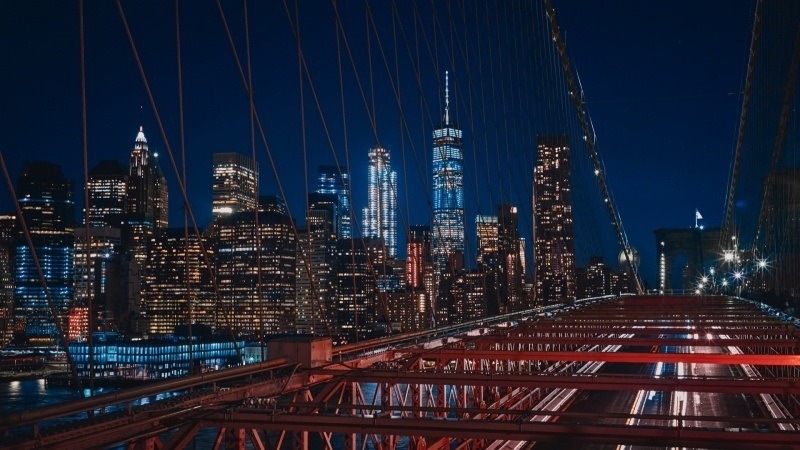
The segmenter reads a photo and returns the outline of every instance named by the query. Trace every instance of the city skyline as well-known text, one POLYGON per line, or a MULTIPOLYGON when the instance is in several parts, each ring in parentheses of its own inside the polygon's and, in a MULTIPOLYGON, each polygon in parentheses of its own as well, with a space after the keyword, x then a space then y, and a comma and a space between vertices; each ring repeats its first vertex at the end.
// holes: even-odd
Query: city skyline
MULTIPOLYGON (((661 89, 666 100, 647 100, 643 76, 637 83, 620 84, 620 79, 598 72, 602 64, 595 64, 597 54, 609 53, 596 49, 604 42, 583 38, 598 26, 583 17, 595 16, 607 18, 614 23, 623 20, 598 5, 586 5, 561 1, 557 5, 564 25, 571 33, 570 41, 593 114, 612 187, 648 171, 665 186, 669 184, 671 162, 652 155, 666 154, 666 141, 648 139, 645 131, 648 127, 632 120, 637 117, 653 117, 648 126, 660 130, 657 135, 664 136, 666 120, 658 120, 669 110, 669 117, 683 117, 672 112, 676 106, 691 106, 700 102, 705 106, 713 100, 724 113, 707 115, 717 123, 724 123, 725 127, 715 127, 717 138, 689 137, 680 132, 671 137, 670 152, 677 152, 679 161, 701 158, 694 171, 713 166, 708 162, 724 160, 729 156, 731 146, 707 145, 711 140, 731 142, 730 124, 736 121, 738 98, 727 94, 737 89, 740 79, 742 57, 746 52, 752 5, 737 3, 723 7, 716 3, 693 6, 695 13, 682 31, 648 35, 646 24, 657 13, 665 18, 658 23, 683 23, 676 13, 680 8, 661 8, 651 5, 628 5, 629 14, 642 19, 623 22, 635 24, 635 29, 643 38, 629 41, 615 34, 609 36, 618 52, 611 52, 619 67, 630 67, 624 58, 633 51, 650 61, 645 67, 664 67, 662 78, 680 80, 681 85, 671 89, 661 89), (679 62, 701 69, 692 71, 702 82, 692 82, 678 63, 670 65, 643 50, 648 41, 679 62), (672 93, 690 85, 689 93, 697 96, 684 99, 672 93), (637 143, 646 143, 653 151, 636 153, 637 143), (682 34, 696 45, 702 42, 705 47, 687 47, 689 41, 680 44, 682 34), (722 89, 709 85, 711 80, 728 80, 722 89), (629 130, 641 130, 641 137, 634 141, 629 130), (618 131, 613 122, 620 120, 627 125, 618 131), (714 60, 705 60, 695 55, 710 55, 714 60), (713 25, 707 30, 698 25, 705 23, 713 25), (724 48, 722 52, 705 50, 708 48, 724 48), (717 149, 697 153, 696 148, 717 149), (578 13, 588 7, 593 14, 578 13), (713 95, 706 102, 704 94, 713 95), (637 113, 645 108, 646 114, 637 113), (635 170, 641 166, 648 170, 635 170)), ((89 162, 104 159, 126 160, 130 128, 144 123, 151 147, 164 153, 163 140, 148 108, 140 109, 146 102, 146 97, 137 78, 129 50, 119 31, 119 25, 111 21, 101 27, 88 30, 95 36, 109 36, 102 45, 91 40, 87 57, 90 78, 104 72, 97 64, 113 47, 115 55, 122 56, 119 70, 102 86, 91 85, 89 93, 89 162), (115 99, 113 112, 99 118, 99 110, 106 110, 99 98, 115 99)), ((696 174, 675 187, 679 190, 667 199, 656 189, 656 199, 616 189, 620 209, 633 245, 641 251, 644 275, 653 287, 655 280, 655 255, 651 253, 652 229, 664 226, 690 226, 694 208, 700 208, 708 224, 720 223, 721 219, 713 198, 723 195, 725 187, 725 169, 696 174), (709 191, 719 193, 711 196, 700 195, 709 191)), ((193 112, 187 118, 188 167, 191 174, 188 191, 191 203, 199 205, 211 196, 209 165, 212 152, 234 151, 249 155, 246 109, 246 98, 233 96, 218 102, 218 95, 210 90, 208 100, 233 113, 225 116, 205 112, 197 99, 198 90, 206 85, 187 68, 187 98, 194 102, 193 112)), ((7 134, 8 161, 13 174, 21 170, 23 159, 35 154, 63 165, 65 173, 76 182, 81 179, 80 170, 66 156, 65 145, 77 153, 80 146, 79 123, 74 120, 53 120, 50 127, 59 144, 51 146, 47 137, 31 131, 32 106, 40 102, 38 95, 22 101, 12 93, 10 104, 15 116, 1 115, 2 122, 25 132, 25 138, 7 134)), ((195 10, 187 8, 185 19, 187 42, 198 42, 186 48, 186 63, 190 69, 211 58, 227 61, 230 50, 219 45, 202 52, 198 47, 221 36, 219 25, 205 15, 208 10, 199 7, 195 10), (198 40, 193 34, 198 22, 212 25, 210 37, 198 40)), ((171 12, 164 10, 163 17, 149 17, 153 4, 127 5, 135 36, 142 40, 148 55, 159 54, 151 46, 155 42, 172 38, 168 33, 138 36, 144 20, 152 22, 156 29, 168 30, 171 12)), ((305 168, 312 180, 316 165, 335 163, 316 118, 311 113, 314 104, 307 104, 309 126, 318 130, 308 135, 309 160, 316 161, 305 168)), ((278 167, 284 171, 302 174, 303 170, 294 154, 299 149, 300 132, 268 135, 276 141, 278 167)), ((431 181, 415 176, 413 157, 406 156, 407 162, 398 168, 399 179, 407 182, 398 194, 401 215, 408 215, 407 198, 419 197, 431 181)), ((48 96, 53 105, 53 118, 61 117, 60 111, 78 111, 77 69, 74 64, 59 64, 65 68, 64 74, 76 89, 48 96)), ((387 119, 388 107, 378 108, 381 143, 394 153, 402 148, 403 134, 390 124, 397 121, 387 119)), ((355 112, 349 122, 360 131, 351 134, 349 145, 353 156, 374 144, 374 133, 358 118, 364 114, 355 112)), ((477 202, 473 197, 476 190, 467 179, 466 200, 468 237, 474 234, 474 223, 468 219, 476 214, 491 214, 497 205, 485 198, 477 202)), ((28 22, 52 24, 55 31, 72 27, 73 9, 60 5, 28 22)), ((302 217, 305 191, 299 176, 286 187, 287 201, 294 216, 302 217)), ((297 106, 288 106, 287 113, 280 117, 270 116, 271 130, 294 130, 300 115, 297 106)), ((183 221, 175 176, 167 165, 165 172, 174 202, 170 212, 170 222, 183 221)), ((73 54, 78 43, 76 38, 46 46, 34 40, 30 43, 37 52, 52 52, 54 44, 60 49, 61 59, 73 54)), ((426 76, 423 86, 432 103, 431 111, 437 110, 436 97, 443 101, 441 81, 426 76)), ((367 161, 350 157, 352 185, 363 185, 366 175, 367 161)), ((289 105, 288 98, 298 90, 286 79, 273 83, 283 91, 276 99, 281 105, 289 105)), ((262 93, 272 80, 256 57, 255 78, 262 93)), ((384 105, 392 105, 391 87, 379 77, 376 92, 384 105)), ((262 193, 275 193, 278 189, 268 170, 262 174, 262 193)), ((40 62, 30 63, 26 56, 8 52, 9 64, 38 67, 40 62)), ((450 68, 453 84, 466 88, 465 72, 450 68)), ((158 96, 164 103, 169 97, 169 90, 164 91, 163 85, 173 80, 165 75, 153 82, 165 93, 158 96)), ((428 214, 411 209, 408 223, 424 223, 428 214)), ((353 203, 357 211, 365 204, 365 193, 354 189, 353 203)), ((221 64, 220 75, 230 80, 231 89, 235 87, 230 65, 221 64)), ((272 28, 280 30, 289 28, 280 14, 276 14, 272 28)), ((348 93, 347 104, 357 110, 361 101, 357 94, 348 93)), ((196 212, 200 223, 209 222, 211 213, 200 207, 196 212)), ((7 83, 25 86, 31 81, 15 79, 13 74, 4 74, 7 83)), ((28 33, 15 27, 21 20, 12 23, 0 33, 28 33)), ((459 116, 466 117, 466 97, 461 97, 458 102, 459 116)), ((86 18, 92 23, 92 14, 117 14, 112 10, 101 7, 86 18)), ((176 150, 177 136, 171 126, 166 132, 176 150)), ((704 121, 695 120, 685 122, 697 137, 696 125, 704 121)), ((15 9, 4 16, 11 17, 18 13, 27 18, 30 12, 15 9)), ((262 166, 267 168, 263 148, 256 152, 262 166)), ((341 143, 341 132, 332 127, 333 138, 341 143)), ((336 99, 329 99, 326 110, 335 110, 336 99)), ((0 201, 6 211, 11 209, 8 199, 3 197, 0 201)), ((292 56, 288 48, 277 48, 289 60, 292 56)), ((441 77, 449 64, 442 63, 437 69, 441 77)), ((528 226, 522 226, 521 232, 529 238, 528 226)), ((653 82, 666 87, 661 77, 653 82)), ((314 28, 314 19, 309 19, 308 29, 314 28)), ((173 114, 165 118, 176 124, 173 114)), ((636 65, 634 74, 645 70, 636 65)), ((400 232, 400 249, 405 236, 400 232)), ((487 189, 476 189, 486 196, 487 189)), ((154 69, 145 57, 147 68, 154 69)), ((79 195, 76 202, 83 203, 79 195)), ((468 163, 467 170, 474 171, 468 163)))

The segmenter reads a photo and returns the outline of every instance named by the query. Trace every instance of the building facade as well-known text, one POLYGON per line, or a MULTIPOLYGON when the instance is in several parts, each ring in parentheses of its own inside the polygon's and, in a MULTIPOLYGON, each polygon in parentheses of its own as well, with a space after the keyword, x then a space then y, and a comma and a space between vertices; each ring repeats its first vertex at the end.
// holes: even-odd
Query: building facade
POLYGON ((547 302, 575 298, 575 263, 574 230, 571 200, 571 188, 570 149, 568 136, 537 136, 538 164, 534 169, 534 248, 535 270, 535 291, 537 300, 547 302))
POLYGON ((351 197, 350 176, 347 167, 331 166, 326 165, 322 166, 318 166, 317 175, 317 182, 316 193, 321 194, 332 194, 337 196, 338 202, 338 208, 336 230, 338 237, 342 239, 348 239, 352 237, 351 213, 351 197))
POLYGON ((462 142, 462 132, 451 119, 449 103, 449 79, 446 71, 445 88, 445 110, 443 120, 439 128, 433 131, 432 167, 433 173, 432 195, 433 199, 432 239, 434 268, 437 279, 445 272, 459 266, 463 266, 463 262, 453 262, 454 258, 463 258, 465 242, 464 189, 462 142))
MULTIPOLYGON (((72 181, 64 177, 59 166, 50 162, 28 163, 18 180, 16 191, 20 207, 30 233, 31 239, 46 282, 55 312, 59 317, 66 318, 73 297, 74 281, 73 261, 74 231, 74 187, 72 181)), ((26 334, 29 339, 52 340, 57 334, 57 328, 48 304, 48 297, 39 277, 34 258, 23 232, 19 231, 14 240, 14 290, 15 315, 25 321, 26 334)), ((65 321, 60 324, 65 327, 65 321)))
POLYGON ((147 321, 149 333, 159 335, 173 334, 176 327, 190 323, 201 323, 210 325, 214 323, 215 305, 213 289, 210 282, 206 260, 212 261, 213 255, 205 244, 201 246, 200 240, 192 232, 188 236, 188 241, 183 227, 161 229, 155 233, 148 247, 148 255, 145 270, 145 283, 142 301, 142 313, 147 321))
POLYGON ((389 257, 393 258, 397 256, 397 199, 396 195, 397 183, 397 173, 391 169, 390 153, 384 148, 377 147, 370 150, 369 155, 368 184, 368 203, 363 212, 363 234, 365 238, 380 238, 384 240, 389 257))
POLYGON ((240 212, 255 212, 258 204, 258 181, 259 171, 257 162, 238 153, 213 153, 212 209, 212 215, 214 219, 240 212))
POLYGON ((294 333, 296 316, 296 268, 297 247, 294 225, 287 215, 280 212, 279 203, 267 202, 261 205, 256 229, 255 214, 245 212, 233 214, 218 221, 215 248, 216 269, 220 298, 217 322, 220 328, 231 328, 241 332, 259 336, 280 333, 294 333))
POLYGON ((89 198, 88 218, 90 227, 121 227, 122 217, 126 210, 128 182, 128 172, 121 162, 113 160, 103 160, 90 170, 88 182, 89 198))

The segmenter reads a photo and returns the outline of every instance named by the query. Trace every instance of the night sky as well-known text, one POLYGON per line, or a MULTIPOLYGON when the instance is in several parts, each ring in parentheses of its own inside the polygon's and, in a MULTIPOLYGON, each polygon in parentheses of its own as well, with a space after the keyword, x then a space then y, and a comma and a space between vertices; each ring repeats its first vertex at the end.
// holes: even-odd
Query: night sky
MULTIPOLYGON (((579 73, 610 184, 632 245, 641 251, 643 277, 655 285, 654 228, 694 226, 694 209, 699 208, 708 227, 720 225, 729 167, 736 134, 754 1, 592 1, 552 0, 573 62, 579 73)), ((37 2, 6 0, 0 4, 0 146, 15 180, 25 161, 48 160, 61 164, 67 176, 82 183, 80 68, 77 2, 37 2)), ((230 151, 251 154, 247 99, 214 1, 183 2, 182 21, 186 141, 190 200, 200 225, 210 220, 211 152, 230 151)), ((179 190, 114 2, 87 2, 86 13, 89 152, 90 167, 102 159, 117 159, 126 163, 139 125, 143 125, 152 149, 158 152, 170 186, 171 222, 182 226, 179 190)), ((281 1, 252 2, 250 10, 255 100, 294 215, 301 223, 305 189, 299 105, 297 51, 281 1)), ((172 147, 179 158, 173 2, 123 2, 172 147)), ((300 4, 300 25, 304 48, 338 155, 344 155, 334 24, 330 5, 322 0, 300 4)), ((375 98, 380 143, 390 148, 399 177, 401 214, 411 223, 428 223, 427 206, 417 207, 407 201, 424 195, 429 179, 421 180, 411 156, 402 171, 401 146, 409 147, 401 131, 390 83, 385 80, 383 63, 374 52, 375 98)), ((345 58, 347 119, 354 205, 359 220, 366 201, 367 150, 375 141, 348 62, 345 58)), ((430 153, 428 112, 439 121, 441 96, 431 61, 422 65, 424 92, 431 111, 421 113, 419 103, 408 103, 405 114, 415 135, 422 164, 430 153)), ((317 165, 334 162, 307 83, 304 88, 310 189, 317 165)), ((340 11, 356 54, 360 56, 360 76, 367 81, 363 2, 341 2, 340 11)), ((240 55, 244 59, 242 2, 224 2, 240 55)), ((257 153, 261 167, 262 193, 277 193, 277 186, 259 139, 257 153)), ((401 78, 405 96, 418 97, 412 70, 403 68, 401 78)), ((392 16, 373 4, 381 33, 392 34, 392 16)), ((474 223, 475 204, 487 214, 491 209, 485 199, 467 200, 467 223, 474 223)), ((13 208, 6 188, 3 184, 0 205, 4 211, 13 208)), ((465 159, 471 156, 470 139, 465 139, 465 159)), ((444 57, 440 58, 438 70, 450 69, 444 57)), ((429 2, 420 2, 422 15, 431 8, 429 2)))

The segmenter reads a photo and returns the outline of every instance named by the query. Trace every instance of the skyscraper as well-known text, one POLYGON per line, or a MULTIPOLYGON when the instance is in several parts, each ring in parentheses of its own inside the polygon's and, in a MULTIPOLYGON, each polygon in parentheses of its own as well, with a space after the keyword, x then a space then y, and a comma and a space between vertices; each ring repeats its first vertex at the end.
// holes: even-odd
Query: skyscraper
POLYGON ((397 255, 397 199, 396 195, 397 183, 397 173, 391 169, 389 152, 385 149, 378 147, 371 149, 369 154, 370 162, 368 172, 368 203, 363 212, 363 233, 365 238, 382 238, 385 243, 388 256, 394 259, 397 255))
POLYGON ((451 119, 449 104, 449 77, 446 71, 445 84, 445 110, 442 124, 433 133, 432 167, 433 171, 433 221, 431 230, 433 242, 434 265, 437 278, 450 267, 464 265, 450 261, 454 258, 463 258, 465 237, 463 174, 462 132, 451 119))
MULTIPOLYGON (((201 249, 200 242, 195 234, 190 232, 187 243, 184 227, 162 229, 156 232, 149 245, 145 277, 146 281, 143 296, 143 313, 149 324, 149 332, 155 334, 172 334, 176 326, 188 324, 190 301, 192 311, 193 323, 213 324, 213 314, 214 296, 206 263, 201 249)), ((207 257, 210 262, 212 255, 206 246, 207 257)))
POLYGON ((574 237, 570 185, 570 150, 568 136, 537 136, 538 164, 534 169, 534 236, 535 282, 536 297, 540 301, 553 301, 575 298, 575 272, 574 237))
POLYGON ((337 210, 338 195, 333 194, 311 193, 308 199, 308 208, 306 212, 306 226, 298 228, 299 244, 297 248, 296 291, 297 333, 314 334, 326 332, 325 320, 332 318, 335 311, 333 300, 332 270, 336 238, 335 228, 338 219, 337 210))
POLYGON ((502 276, 499 293, 501 299, 507 303, 510 312, 525 310, 530 305, 526 305, 523 289, 523 268, 520 256, 521 252, 518 225, 518 207, 508 204, 501 204, 498 208, 498 237, 502 276))
POLYGON ((352 237, 351 224, 350 197, 350 179, 347 167, 343 167, 323 165, 318 167, 316 194, 335 194, 338 198, 337 233, 339 238, 344 239, 348 239, 352 237))
MULTIPOLYGON (((94 292, 99 291, 103 292, 105 285, 108 280, 108 263, 113 259, 118 258, 121 251, 121 234, 119 228, 103 227, 91 227, 89 232, 91 245, 90 255, 91 267, 87 267, 86 256, 87 250, 86 245, 87 241, 85 228, 78 226, 75 230, 74 260, 75 280, 75 304, 83 306, 88 299, 88 294, 90 287, 94 292)), ((95 312, 104 306, 94 302, 95 312)))
POLYGON ((121 162, 113 160, 103 160, 90 170, 88 183, 89 195, 89 226, 94 227, 120 227, 126 207, 128 182, 128 173, 121 162))
POLYGON ((127 212, 144 217, 152 222, 155 228, 164 228, 168 226, 168 194, 166 180, 158 163, 156 152, 151 155, 142 127, 140 127, 130 158, 130 164, 127 193, 128 198, 127 207, 127 212))
POLYGON ((238 331, 255 334, 295 333, 296 303, 296 243, 294 225, 287 215, 281 212, 279 198, 270 195, 260 206, 258 231, 260 240, 256 239, 255 215, 248 212, 236 213, 217 221, 216 263, 221 302, 218 313, 218 326, 225 328, 234 328, 238 331), (261 283, 259 287, 259 259, 261 283), (257 247, 256 242, 260 242, 261 248, 257 247))
POLYGON ((368 248, 369 244, 362 239, 339 239, 336 246, 335 273, 334 287, 336 306, 336 326, 337 333, 353 336, 357 333, 361 335, 371 332, 376 320, 378 307, 377 303, 378 295, 375 273, 370 269, 368 259, 372 249, 368 248))
POLYGON ((212 216, 217 218, 244 211, 255 212, 258 201, 258 163, 238 153, 213 153, 212 216))
MULTIPOLYGON (((500 291, 502 268, 500 250, 500 236, 497 216, 479 215, 476 218, 477 248, 477 256, 478 270, 483 276, 480 280, 485 284, 480 291, 485 295, 484 304, 485 313, 490 316, 508 312, 508 300, 500 297, 500 291)), ((473 275, 471 278, 473 285, 478 276, 473 275)), ((473 304, 477 304, 475 300, 471 300, 473 304)), ((472 292, 473 296, 478 295, 472 292)))
MULTIPOLYGON (((28 227, 35 250, 42 268, 56 313, 65 319, 73 294, 74 199, 73 183, 62 174, 60 166, 45 162, 27 163, 17 182, 17 193, 19 204, 28 227)), ((20 231, 14 240, 14 256, 15 314, 26 321, 26 333, 29 338, 39 338, 52 339, 56 333, 56 326, 48 306, 46 293, 42 285, 27 240, 20 231)))

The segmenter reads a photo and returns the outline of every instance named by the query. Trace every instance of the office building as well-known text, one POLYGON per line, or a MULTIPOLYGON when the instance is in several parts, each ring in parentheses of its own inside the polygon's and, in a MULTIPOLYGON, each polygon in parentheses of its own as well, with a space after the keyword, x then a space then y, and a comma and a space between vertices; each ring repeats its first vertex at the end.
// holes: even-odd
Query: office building
POLYGON ((536 299, 541 302, 575 299, 575 267, 574 228, 571 202, 570 165, 570 149, 568 136, 537 136, 538 164, 534 169, 534 182, 533 186, 534 200, 534 246, 536 299))
POLYGON ((390 154, 386 149, 377 147, 370 150, 369 156, 368 183, 368 203, 363 212, 363 234, 365 238, 380 238, 384 240, 388 256, 394 259, 397 255, 397 173, 391 169, 390 154))
POLYGON ((351 214, 351 192, 349 171, 347 167, 333 166, 326 165, 324 166, 318 166, 316 193, 323 194, 333 194, 337 196, 338 202, 338 208, 336 230, 338 237, 342 239, 348 239, 352 237, 351 214))
POLYGON ((294 225, 287 215, 280 212, 286 209, 276 196, 263 197, 257 230, 254 214, 247 212, 234 213, 217 221, 217 234, 215 246, 217 277, 220 294, 220 304, 217 319, 218 326, 222 328, 232 328, 240 332, 261 336, 270 334, 295 332, 296 308, 296 267, 297 247, 294 225))
MULTIPOLYGON (((462 132, 451 118, 449 95, 449 77, 446 71, 445 82, 445 109, 442 123, 433 133, 432 165, 433 175, 432 193, 433 197, 433 216, 432 223, 433 259, 437 284, 441 275, 455 267, 463 267, 463 261, 454 261, 454 257, 463 259, 465 247, 464 188, 462 142, 462 132)), ((438 293, 440 297, 443 293, 441 287, 438 293)))
POLYGON ((206 261, 213 261, 213 255, 205 244, 201 247, 201 243, 194 233, 189 233, 188 241, 183 227, 159 229, 150 242, 145 270, 145 284, 142 301, 142 313, 148 323, 149 333, 162 335, 173 334, 176 326, 188 324, 191 316, 192 323, 213 324, 215 309, 215 298, 206 261))
POLYGON ((121 162, 113 160, 103 160, 90 170, 88 183, 89 199, 88 219, 90 227, 120 227, 122 223, 122 217, 126 210, 128 182, 128 172, 121 162))
MULTIPOLYGON (((55 312, 65 320, 61 324, 66 329, 66 319, 73 295, 74 281, 73 259, 75 206, 73 197, 74 189, 72 181, 64 177, 59 165, 45 162, 27 163, 18 180, 16 192, 21 210, 28 227, 35 251, 44 275, 55 312)), ((25 321, 26 334, 29 340, 51 340, 57 336, 57 328, 48 304, 46 292, 41 282, 33 256, 22 230, 16 233, 13 245, 15 315, 25 321)))
POLYGON ((214 219, 240 212, 255 212, 258 201, 258 178, 259 174, 257 162, 238 153, 214 153, 213 157, 212 214, 214 219))

